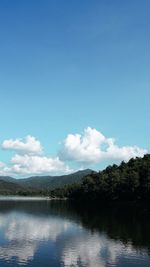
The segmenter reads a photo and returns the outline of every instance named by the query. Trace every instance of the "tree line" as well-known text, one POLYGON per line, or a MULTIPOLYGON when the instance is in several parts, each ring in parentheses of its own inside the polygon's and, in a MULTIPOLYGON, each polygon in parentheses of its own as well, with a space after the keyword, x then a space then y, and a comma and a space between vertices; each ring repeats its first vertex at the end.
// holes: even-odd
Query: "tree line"
POLYGON ((143 158, 139 158, 131 159, 126 163, 124 161, 118 166, 115 164, 111 166, 108 166, 105 170, 97 172, 93 172, 92 174, 86 176, 83 180, 81 184, 74 184, 70 186, 67 186, 50 191, 50 196, 55 197, 65 197, 77 200, 96 201, 134 201, 141 200, 145 201, 150 200, 150 155, 146 154, 143 158))

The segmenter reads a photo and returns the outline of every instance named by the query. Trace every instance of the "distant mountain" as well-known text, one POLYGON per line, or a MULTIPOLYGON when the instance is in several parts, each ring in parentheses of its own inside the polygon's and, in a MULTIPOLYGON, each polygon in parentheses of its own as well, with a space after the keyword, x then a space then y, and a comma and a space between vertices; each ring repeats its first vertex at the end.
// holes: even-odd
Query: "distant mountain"
POLYGON ((24 190, 25 189, 21 186, 15 183, 7 181, 1 180, 0 181, 0 194, 2 195, 13 194, 17 194, 19 192, 24 190))
POLYGON ((88 169, 85 170, 76 172, 71 174, 59 176, 36 176, 28 178, 16 180, 18 184, 26 187, 30 187, 38 189, 53 189, 59 187, 63 187, 64 185, 68 185, 82 182, 83 177, 92 173, 92 170, 88 169))
POLYGON ((9 176, 0 176, 0 180, 2 180, 6 182, 16 183, 17 180, 16 179, 9 176))
MULTIPOLYGON (((8 184, 12 190, 13 191, 15 187, 19 190, 20 188, 20 191, 25 190, 32 190, 30 189, 37 190, 49 190, 54 189, 59 187, 60 188, 65 186, 66 185, 70 185, 76 183, 81 183, 84 177, 92 173, 93 171, 90 169, 85 169, 87 170, 78 171, 74 173, 66 175, 58 176, 37 176, 21 179, 16 179, 11 177, 5 176, 0 176, 0 180, 4 182, 6 182, 2 185, 3 189, 8 184)), ((1 183, 0 186, 1 188, 1 183)), ((1 193, 1 189, 0 191, 1 193)))

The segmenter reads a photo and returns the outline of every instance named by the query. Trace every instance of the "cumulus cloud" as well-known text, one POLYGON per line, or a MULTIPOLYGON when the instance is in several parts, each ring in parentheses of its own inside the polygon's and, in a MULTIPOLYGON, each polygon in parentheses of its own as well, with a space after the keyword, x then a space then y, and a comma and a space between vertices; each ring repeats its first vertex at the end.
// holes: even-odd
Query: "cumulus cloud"
POLYGON ((5 163, 1 162, 0 163, 0 176, 6 175, 5 170, 7 169, 7 165, 5 163))
POLYGON ((12 139, 4 140, 2 144, 1 143, 1 148, 5 150, 12 150, 15 154, 12 158, 8 164, 0 162, 0 175, 20 176, 24 177, 28 175, 59 175, 71 173, 75 171, 67 165, 66 162, 68 160, 72 167, 76 163, 80 164, 78 169, 82 169, 91 165, 95 165, 100 163, 104 161, 108 161, 114 163, 122 160, 127 161, 131 158, 139 157, 143 157, 147 153, 147 149, 140 148, 137 146, 118 146, 116 143, 114 138, 109 138, 104 135, 100 132, 93 128, 88 127, 84 130, 83 134, 68 134, 63 143, 62 147, 58 153, 56 153, 56 156, 50 156, 44 155, 44 151, 42 146, 39 140, 34 137, 29 135, 23 139, 18 139, 14 140, 12 139))
POLYGON ((0 169, 4 167, 5 167, 6 164, 2 162, 0 162, 0 169))
POLYGON ((32 175, 37 175, 48 174, 53 175, 66 174, 72 171, 64 162, 60 160, 58 156, 52 157, 43 155, 43 148, 39 140, 32 136, 28 135, 26 138, 22 139, 18 139, 14 140, 10 139, 8 140, 4 140, 1 146, 4 150, 12 150, 18 153, 11 158, 10 164, 7 165, 1 162, 0 163, 0 175, 9 175, 16 176, 23 175, 21 176, 32 175))
POLYGON ((12 150, 25 153, 37 154, 41 154, 43 149, 39 140, 38 140, 33 136, 28 135, 28 136, 23 139, 18 139, 14 140, 12 139, 4 140, 1 146, 3 149, 8 150, 12 150))
POLYGON ((143 157, 147 152, 147 150, 140 148, 137 146, 124 146, 120 147, 115 143, 115 139, 106 137, 100 132, 95 129, 89 127, 84 130, 84 131, 83 135, 77 134, 69 134, 64 141, 63 146, 59 154, 59 155, 62 161, 63 160, 74 161, 86 164, 96 164, 101 162, 104 160, 123 160, 127 161, 131 158, 139 157, 143 157))
POLYGON ((10 166, 5 166, 3 169, 3 174, 8 175, 13 175, 17 176, 20 175, 24 176, 29 175, 38 175, 45 174, 58 175, 63 173, 66 174, 67 174, 73 171, 62 161, 57 157, 50 157, 35 155, 28 155, 26 154, 22 155, 16 154, 16 155, 12 157, 10 166))

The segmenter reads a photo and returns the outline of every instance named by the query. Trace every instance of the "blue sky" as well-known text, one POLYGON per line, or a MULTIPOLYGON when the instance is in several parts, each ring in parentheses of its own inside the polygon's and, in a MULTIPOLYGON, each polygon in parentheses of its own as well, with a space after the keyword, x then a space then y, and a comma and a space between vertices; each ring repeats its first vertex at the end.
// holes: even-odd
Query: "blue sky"
MULTIPOLYGON (((69 134, 80 134, 84 137, 87 128, 95 129, 107 138, 115 138, 118 147, 128 146, 132 147, 136 145, 140 148, 149 151, 149 140, 150 126, 149 121, 150 107, 149 103, 150 97, 150 20, 149 16, 150 4, 149 0, 139 1, 121 1, 117 0, 111 1, 80 1, 58 0, 54 1, 30 0, 23 1, 15 0, 1 0, 0 5, 0 94, 1 98, 0 109, 0 120, 1 124, 0 139, 1 145, 5 140, 25 138, 28 134, 38 139, 44 148, 44 157, 60 157, 59 151, 63 150, 60 159, 73 168, 91 167, 91 161, 79 156, 75 158, 65 149, 61 147, 60 142, 64 142, 69 134)), ((8 147, 0 150, 0 161, 10 164, 11 158, 17 154, 27 155, 28 151, 22 151, 13 146, 14 149, 8 147)), ((101 160, 92 163, 92 168, 101 169, 107 164, 108 160, 101 160)), ((114 157, 109 157, 109 162, 115 162, 114 157)))

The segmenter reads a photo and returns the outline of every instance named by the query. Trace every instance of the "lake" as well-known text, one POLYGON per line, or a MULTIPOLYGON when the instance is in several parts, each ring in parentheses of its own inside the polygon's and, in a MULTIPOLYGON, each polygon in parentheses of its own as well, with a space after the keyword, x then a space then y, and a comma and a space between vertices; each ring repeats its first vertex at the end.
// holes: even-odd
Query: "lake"
POLYGON ((54 201, 34 199, 36 200, 14 199, 4 199, 0 201, 0 267, 16 266, 49 267, 72 267, 76 266, 83 267, 113 267, 117 266, 122 267, 150 267, 150 220, 148 211, 141 208, 128 207, 124 206, 116 207, 93 207, 87 208, 77 206, 66 201, 54 201))

